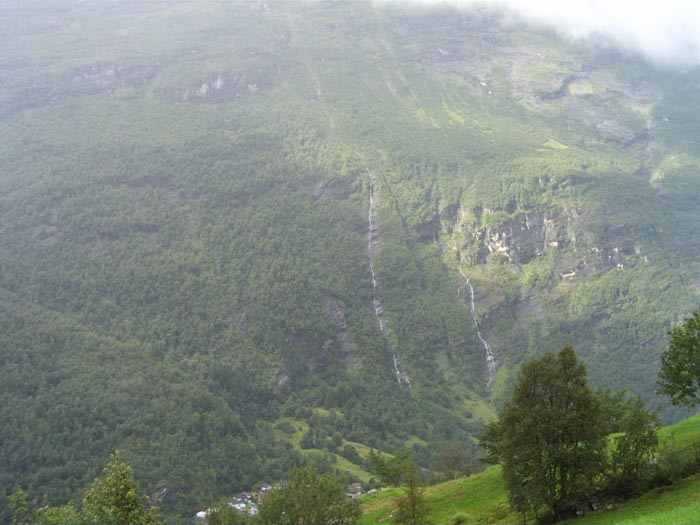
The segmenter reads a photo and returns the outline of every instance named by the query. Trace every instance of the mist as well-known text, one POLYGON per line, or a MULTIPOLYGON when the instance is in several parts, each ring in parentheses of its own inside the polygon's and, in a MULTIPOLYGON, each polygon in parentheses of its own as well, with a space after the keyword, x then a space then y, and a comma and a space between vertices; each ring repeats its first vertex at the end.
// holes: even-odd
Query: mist
POLYGON ((503 8, 528 22, 555 30, 567 38, 594 44, 614 45, 626 50, 637 52, 658 65, 695 66, 700 63, 700 4, 692 0, 652 0, 639 2, 635 0, 414 0, 376 0, 380 3, 387 2, 403 4, 442 5, 446 4, 461 7, 490 5, 503 8))

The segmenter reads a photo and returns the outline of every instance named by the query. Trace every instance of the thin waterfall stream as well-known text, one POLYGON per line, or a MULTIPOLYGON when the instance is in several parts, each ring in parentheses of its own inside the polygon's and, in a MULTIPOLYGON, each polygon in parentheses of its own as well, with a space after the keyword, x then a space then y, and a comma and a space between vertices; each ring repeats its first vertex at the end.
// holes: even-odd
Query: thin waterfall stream
POLYGON ((491 346, 481 333, 479 323, 478 317, 475 310, 475 304, 474 289, 467 275, 460 268, 459 271, 470 290, 470 301, 471 313, 475 326, 477 335, 485 351, 488 379, 487 386, 491 388, 497 369, 497 362, 492 350, 491 346))
MULTIPOLYGON (((380 229, 376 209, 378 199, 374 191, 374 173, 367 167, 369 178, 369 204, 368 219, 369 225, 367 237, 367 248, 372 281, 373 295, 372 301, 375 315, 380 331, 387 341, 391 344, 388 338, 390 330, 383 318, 383 308, 379 299, 378 294, 379 285, 374 267, 374 255, 381 247, 382 243, 379 234, 380 229)), ((410 391, 412 387, 409 376, 401 370, 400 362, 396 350, 392 351, 393 364, 398 383, 410 391)))

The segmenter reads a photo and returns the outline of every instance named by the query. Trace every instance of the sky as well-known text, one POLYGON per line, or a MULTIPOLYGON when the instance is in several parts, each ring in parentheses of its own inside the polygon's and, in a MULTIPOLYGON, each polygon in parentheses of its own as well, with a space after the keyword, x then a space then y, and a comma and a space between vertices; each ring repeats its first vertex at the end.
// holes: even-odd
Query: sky
POLYGON ((696 0, 376 0, 396 3, 449 4, 457 6, 482 5, 506 6, 529 21, 552 28, 564 35, 577 40, 598 41, 602 39, 626 49, 637 51, 653 62, 668 65, 691 66, 700 65, 700 2, 696 0))

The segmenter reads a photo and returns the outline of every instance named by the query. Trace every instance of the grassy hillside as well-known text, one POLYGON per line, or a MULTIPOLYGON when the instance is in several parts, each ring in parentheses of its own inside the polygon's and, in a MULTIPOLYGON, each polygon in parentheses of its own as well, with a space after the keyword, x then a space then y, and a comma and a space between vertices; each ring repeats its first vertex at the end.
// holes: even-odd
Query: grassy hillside
MULTIPOLYGON (((430 510, 428 518, 430 523, 450 523, 460 516, 465 517, 465 523, 511 523, 519 520, 518 514, 510 511, 504 486, 502 481, 499 467, 492 467, 487 470, 464 479, 445 482, 425 489, 426 501, 430 510)), ((374 495, 365 497, 362 503, 363 515, 361 522, 365 524, 378 523, 391 523, 391 517, 394 510, 393 499, 402 493, 400 489, 386 489, 374 495)))
POLYGON ((643 496, 612 510, 599 511, 579 519, 563 523, 577 523, 594 525, 612 523, 624 525, 637 525, 686 524, 690 525, 697 522, 697 517, 700 513, 700 502, 698 502, 698 493, 700 493, 700 477, 696 475, 680 482, 670 487, 663 487, 648 493, 643 496))
MULTIPOLYGON (((485 471, 466 478, 426 487, 425 494, 429 509, 428 523, 450 524, 462 517, 463 523, 478 524, 522 523, 522 516, 510 510, 499 466, 493 466, 485 471)), ((641 524, 648 523, 664 523, 693 524, 697 519, 698 506, 697 497, 700 487, 700 478, 696 475, 670 486, 660 487, 636 499, 588 514, 583 517, 562 523, 602 524, 609 523, 641 524)), ((680 453, 684 459, 691 460, 693 456, 692 443, 698 443, 700 436, 700 415, 695 415, 676 424, 664 427, 659 430, 660 455, 680 453)), ((362 502, 364 524, 381 523, 390 524, 394 505, 393 500, 402 493, 399 489, 381 490, 373 495, 365 496, 362 502)))
POLYGON ((21 484, 31 497, 57 504, 79 496, 114 450, 119 448, 147 492, 165 494, 164 512, 189 516, 199 507, 260 482, 280 479, 302 463, 365 480, 363 459, 371 448, 389 452, 408 445, 423 468, 431 468, 434 445, 447 441, 472 442, 509 392, 512 376, 523 359, 571 342, 585 360, 595 386, 629 387, 671 420, 681 415, 651 393, 668 327, 696 307, 700 293, 698 192, 699 162, 691 137, 700 119, 693 96, 698 71, 668 72, 610 50, 590 51, 518 23, 503 24, 493 12, 375 5, 366 2, 120 1, 105 3, 8 0, 0 13, 0 384, 0 499, 21 484), (490 379, 484 341, 489 342, 497 364, 490 379))

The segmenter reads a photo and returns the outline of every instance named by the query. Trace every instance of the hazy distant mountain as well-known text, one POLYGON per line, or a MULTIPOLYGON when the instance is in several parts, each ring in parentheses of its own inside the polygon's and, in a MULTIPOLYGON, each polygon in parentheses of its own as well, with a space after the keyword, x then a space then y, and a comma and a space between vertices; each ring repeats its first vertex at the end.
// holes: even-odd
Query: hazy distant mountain
POLYGON ((520 361, 570 341, 585 361, 595 387, 628 388, 662 410, 666 421, 678 416, 652 394, 667 329, 697 306, 700 289, 700 107, 698 70, 651 65, 629 51, 562 40, 555 32, 535 29, 499 10, 348 2, 219 2, 204 0, 11 3, 0 12, 0 423, 0 498, 20 485, 56 504, 74 497, 96 477, 109 452, 119 448, 148 492, 159 490, 164 510, 190 516, 197 505, 282 476, 303 462, 367 479, 363 461, 370 449, 414 448, 417 461, 429 469, 432 451, 444 441, 472 441, 506 396, 520 361))

